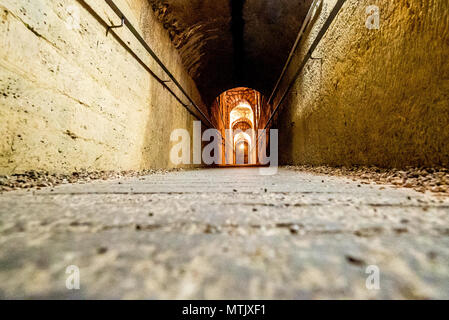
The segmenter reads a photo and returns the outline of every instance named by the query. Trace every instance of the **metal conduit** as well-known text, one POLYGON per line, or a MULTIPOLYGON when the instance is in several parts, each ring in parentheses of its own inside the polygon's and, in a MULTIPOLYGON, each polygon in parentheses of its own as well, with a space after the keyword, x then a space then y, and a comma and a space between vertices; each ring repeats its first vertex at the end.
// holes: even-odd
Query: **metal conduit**
MULTIPOLYGON (((326 21, 307 53, 294 76, 271 115, 262 132, 257 138, 258 142, 260 140, 273 120, 280 107, 293 86, 296 80, 309 60, 321 40, 338 14, 340 10, 346 1, 347 0, 338 0, 332 11, 326 21)), ((274 97, 274 96, 289 66, 301 38, 307 26, 313 17, 314 11, 321 3, 322 0, 315 0, 311 7, 305 20, 298 34, 297 38, 288 58, 283 70, 273 91, 268 102, 269 104, 274 97)))
POLYGON ((89 13, 107 29, 108 33, 113 35, 114 37, 154 78, 175 97, 178 102, 184 107, 194 116, 200 120, 208 127, 215 127, 209 119, 187 93, 186 91, 164 64, 149 46, 143 38, 130 22, 119 8, 115 4, 112 0, 104 0, 114 12, 121 20, 123 25, 127 27, 128 29, 151 56, 175 85, 188 100, 195 109, 200 113, 201 117, 196 114, 176 95, 172 89, 167 86, 166 82, 158 77, 137 55, 112 29, 122 26, 109 26, 87 3, 83 0, 77 0, 89 13))
POLYGON ((264 129, 265 131, 272 121, 286 97, 292 88, 297 78, 301 73, 321 40, 324 36, 332 23, 335 19, 346 0, 338 0, 326 21, 321 29, 300 65, 298 69, 278 103, 276 107, 272 113, 264 129))
POLYGON ((313 17, 315 11, 319 6, 321 4, 322 0, 314 0, 310 7, 305 19, 298 34, 294 44, 290 52, 287 60, 280 75, 276 84, 269 98, 267 104, 271 104, 273 98, 278 89, 281 82, 290 64, 299 43, 305 30, 309 24, 313 17))

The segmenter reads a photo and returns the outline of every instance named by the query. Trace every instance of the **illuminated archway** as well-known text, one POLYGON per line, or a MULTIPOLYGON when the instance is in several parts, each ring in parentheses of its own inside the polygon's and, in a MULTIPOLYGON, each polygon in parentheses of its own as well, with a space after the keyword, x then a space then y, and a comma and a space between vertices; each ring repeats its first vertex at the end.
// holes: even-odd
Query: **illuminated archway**
POLYGON ((234 131, 239 129, 243 131, 245 131, 252 128, 252 124, 248 119, 244 118, 240 118, 232 123, 231 128, 234 131))
POLYGON ((233 142, 234 164, 242 165, 245 164, 255 164, 256 160, 253 154, 249 155, 249 153, 253 150, 254 140, 255 139, 254 134, 248 134, 249 130, 254 129, 255 125, 254 111, 250 104, 246 101, 242 100, 229 112, 229 127, 232 131, 234 136, 233 142))
POLYGON ((248 148, 248 164, 255 165, 259 163, 258 159, 259 145, 257 141, 258 137, 258 130, 264 129, 271 113, 271 108, 267 103, 265 98, 257 91, 253 89, 244 87, 236 87, 236 88, 228 90, 219 95, 211 107, 211 119, 215 127, 222 133, 223 139, 222 157, 223 161, 223 165, 232 165, 236 164, 235 157, 236 151, 236 144, 244 145, 244 149, 248 148), (246 136, 239 134, 239 132, 245 132, 246 136))
POLYGON ((238 132, 234 137, 234 148, 238 142, 245 141, 250 145, 251 148, 252 144, 252 138, 248 133, 244 132, 238 132))
POLYGON ((250 147, 247 141, 243 139, 236 142, 235 149, 235 164, 238 165, 243 165, 250 164, 250 156, 249 158, 250 147))
POLYGON ((252 108, 246 101, 242 101, 235 107, 231 110, 230 115, 230 119, 229 128, 232 128, 232 124, 242 118, 247 119, 251 124, 251 128, 254 128, 254 113, 252 108))
POLYGON ((234 134, 233 146, 234 154, 234 164, 240 165, 247 164, 256 164, 256 160, 254 152, 250 152, 254 150, 254 145, 255 137, 253 133, 249 134, 250 131, 246 132, 237 129, 234 134))

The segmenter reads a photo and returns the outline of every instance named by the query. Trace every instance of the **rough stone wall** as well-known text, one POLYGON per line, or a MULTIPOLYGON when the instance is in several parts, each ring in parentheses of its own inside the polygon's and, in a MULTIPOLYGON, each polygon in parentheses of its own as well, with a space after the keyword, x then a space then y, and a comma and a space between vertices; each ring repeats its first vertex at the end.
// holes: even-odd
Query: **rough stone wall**
MULTIPOLYGON (((0 174, 8 174, 32 169, 54 172, 68 172, 81 169, 94 170, 137 170, 149 168, 169 168, 170 134, 174 128, 192 129, 193 118, 111 35, 106 36, 105 28, 82 5, 83 1, 69 0, 0 0, 0 137, 0 174), (76 14, 74 10, 79 10, 80 28, 67 28, 68 23, 76 14)), ((194 83, 184 70, 182 63, 165 30, 154 18, 147 0, 115 0, 116 3, 181 83, 198 103, 202 104, 194 83)), ((114 30, 160 78, 166 80, 166 76, 126 28, 114 30)), ((104 1, 84 1, 106 21, 116 24, 121 22, 104 1)))
MULTIPOLYGON (((280 155, 282 163, 348 165, 353 164, 376 165, 387 167, 403 167, 409 165, 449 165, 449 2, 445 0, 348 0, 316 50, 302 73, 297 79, 280 115, 280 155), (367 18, 366 9, 368 5, 377 5, 380 9, 380 30, 368 30, 364 24, 367 18)), ((335 4, 336 0, 325 0, 313 25, 306 34, 280 91, 282 93, 286 85, 335 4)))

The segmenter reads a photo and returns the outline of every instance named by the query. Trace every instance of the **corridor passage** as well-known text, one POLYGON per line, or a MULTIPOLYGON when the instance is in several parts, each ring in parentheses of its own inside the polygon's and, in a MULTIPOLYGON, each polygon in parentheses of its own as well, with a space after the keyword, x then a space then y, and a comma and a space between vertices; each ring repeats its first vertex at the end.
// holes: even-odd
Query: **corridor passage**
MULTIPOLYGON (((449 299, 449 1, 313 0, 0 0, 0 300, 7 299, 275 299, 449 299)), ((160 304, 167 319, 195 318, 196 313, 160 304)), ((145 304, 144 317, 152 319, 155 305, 145 304)), ((305 313, 303 308, 292 305, 296 319, 305 313)))
POLYGON ((356 298, 449 298, 449 236, 449 198, 373 184, 362 184, 347 178, 313 174, 281 168, 275 176, 261 176, 257 168, 225 168, 184 171, 80 184, 69 184, 32 191, 11 191, 0 196, 0 298, 144 298, 179 299, 356 298), (80 290, 66 290, 66 268, 72 264, 80 268, 80 290), (367 279, 377 267, 380 276, 378 288, 367 286, 367 279))

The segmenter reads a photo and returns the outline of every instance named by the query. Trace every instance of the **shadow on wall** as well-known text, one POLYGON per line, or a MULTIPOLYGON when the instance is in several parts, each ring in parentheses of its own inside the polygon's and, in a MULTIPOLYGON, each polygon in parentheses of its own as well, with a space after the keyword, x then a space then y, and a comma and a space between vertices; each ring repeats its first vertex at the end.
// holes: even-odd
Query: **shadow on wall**
MULTIPOLYGON (((157 168, 194 167, 199 166, 194 164, 188 165, 181 164, 177 165, 173 164, 170 158, 170 153, 172 148, 175 143, 170 141, 170 137, 173 131, 177 129, 186 129, 189 133, 191 141, 189 145, 193 145, 193 123, 199 120, 190 114, 172 95, 167 94, 161 95, 159 84, 155 83, 150 87, 149 112, 149 116, 145 133, 143 147, 141 168, 157 168)), ((182 63, 181 59, 175 50, 163 26, 155 19, 150 3, 146 3, 145 10, 142 10, 141 19, 141 26, 148 43, 154 43, 155 34, 157 39, 164 39, 161 57, 168 63, 169 69, 173 71, 179 78, 183 86, 188 90, 188 94, 198 103, 201 110, 207 115, 206 107, 203 102, 194 82, 188 74, 182 63)), ((181 95, 183 100, 187 101, 186 97, 181 95)), ((193 150, 190 150, 191 154, 190 157, 193 157, 193 150)), ((206 129, 203 124, 202 130, 206 129)))

